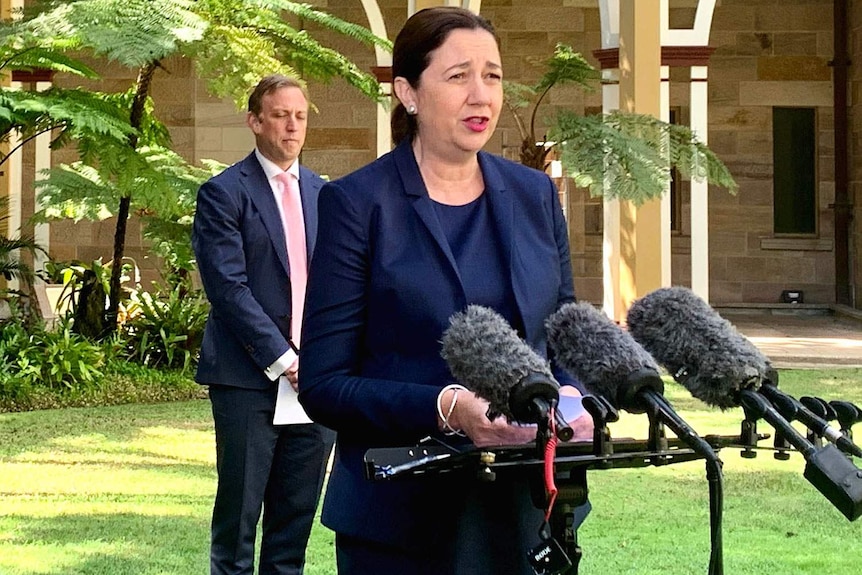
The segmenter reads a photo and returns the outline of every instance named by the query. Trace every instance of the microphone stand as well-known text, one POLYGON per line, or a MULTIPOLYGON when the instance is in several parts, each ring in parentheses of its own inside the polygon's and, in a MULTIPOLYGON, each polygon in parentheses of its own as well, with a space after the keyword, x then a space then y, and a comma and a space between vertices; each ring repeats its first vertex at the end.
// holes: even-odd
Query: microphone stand
MULTIPOLYGON (((804 424, 810 431, 806 439, 816 447, 822 447, 821 437, 833 443, 843 452, 858 457, 862 457, 862 448, 854 444, 850 433, 843 433, 829 426, 828 422, 799 401, 784 393, 772 384, 763 384, 757 391, 771 402, 781 416, 788 420, 797 420, 804 424)), ((830 403, 837 413, 839 408, 848 406, 852 409, 856 409, 848 402, 834 401, 830 403)))
MULTIPOLYGON (((647 414, 650 421, 660 421, 667 425, 680 439, 705 459, 706 475, 709 489, 710 529, 711 548, 708 575, 723 575, 723 542, 722 531, 723 509, 723 483, 722 462, 710 444, 699 436, 686 422, 679 417, 663 396, 650 388, 644 388, 639 394, 648 406, 647 414)), ((666 436, 663 442, 666 451, 666 436)), ((656 426, 652 423, 651 428, 656 426)))
MULTIPOLYGON (((767 439, 769 435, 757 433, 757 421, 763 419, 783 434, 807 462, 804 477, 851 522, 862 515, 862 473, 833 443, 817 448, 790 425, 761 393, 743 389, 738 398, 745 415, 740 435, 709 435, 702 439, 685 431, 687 424, 679 418, 661 396, 648 398, 642 403, 633 406, 656 420, 664 419, 678 437, 667 437, 666 451, 653 452, 654 442, 637 439, 612 440, 606 423, 617 420, 617 409, 601 396, 584 396, 584 406, 596 419, 598 441, 573 441, 557 446, 554 462, 555 479, 558 487, 557 503, 548 519, 547 528, 561 543, 574 564, 561 570, 537 570, 537 573, 576 575, 581 552, 577 540, 578 513, 587 500, 586 471, 631 468, 679 463, 707 459, 707 476, 710 483, 710 503, 712 546, 709 571, 711 575, 722 574, 721 541, 722 488, 721 463, 715 452, 725 448, 738 447, 743 449, 743 457, 752 457, 759 441, 767 439), (712 453, 706 456, 698 441, 704 441, 712 453)), ((536 445, 525 445, 462 449, 429 437, 414 446, 370 449, 364 456, 366 478, 375 481, 393 481, 403 477, 428 477, 436 474, 474 473, 489 481, 494 481, 498 472, 506 473, 512 470, 542 468, 547 463, 536 455, 536 445)), ((536 422, 540 431, 536 441, 550 441, 552 424, 549 416, 536 422)), ((541 509, 547 500, 543 490, 536 506, 541 509)), ((653 396, 656 390, 650 389, 640 396, 653 396)))
POLYGON ((536 508, 546 510, 546 520, 541 526, 539 532, 542 543, 530 552, 530 560, 536 573, 577 575, 583 552, 578 544, 574 513, 576 508, 587 503, 586 468, 570 469, 566 475, 558 474, 554 464, 558 439, 567 441, 573 437, 573 431, 558 410, 558 399, 546 396, 537 402, 535 394, 527 404, 531 409, 525 409, 525 404, 516 401, 516 393, 510 396, 510 407, 515 415, 530 415, 537 425, 535 444, 537 458, 544 462, 542 481, 532 481, 532 493, 533 503, 536 508))
POLYGON ((722 530, 723 504, 723 485, 722 462, 711 445, 697 434, 676 412, 663 396, 664 384, 657 372, 651 369, 643 369, 631 373, 618 393, 621 406, 632 412, 646 411, 650 422, 650 440, 654 447, 662 446, 666 449, 667 441, 661 424, 667 425, 683 442, 706 460, 706 474, 709 486, 711 551, 708 575, 723 575, 723 553, 722 530))
POLYGON ((533 483, 532 496, 535 507, 548 510, 547 519, 540 529, 540 536, 544 542, 536 549, 531 552, 531 557, 536 558, 537 564, 553 570, 543 571, 550 573, 563 572, 556 569, 566 569, 572 575, 576 575, 582 551, 577 544, 576 531, 573 527, 572 503, 583 504, 586 500, 586 474, 583 470, 573 484, 561 477, 566 483, 562 490, 557 490, 554 480, 556 475, 553 466, 558 439, 565 442, 573 438, 574 432, 558 409, 559 399, 559 384, 543 373, 531 372, 526 375, 509 390, 508 404, 515 420, 524 423, 534 423, 538 426, 535 440, 537 458, 545 462, 545 472, 539 486, 533 483), (558 541, 563 541, 566 549, 560 549, 558 541), (555 504, 559 497, 559 506, 555 504))

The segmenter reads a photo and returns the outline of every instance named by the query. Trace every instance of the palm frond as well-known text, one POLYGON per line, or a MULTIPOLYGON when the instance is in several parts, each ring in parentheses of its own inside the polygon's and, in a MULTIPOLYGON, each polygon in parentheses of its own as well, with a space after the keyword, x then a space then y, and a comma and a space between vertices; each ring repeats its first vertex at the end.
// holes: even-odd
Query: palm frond
POLYGON ((35 213, 31 220, 35 222, 44 222, 59 219, 70 219, 76 222, 83 220, 98 221, 106 219, 113 215, 112 209, 116 206, 117 188, 112 182, 103 180, 97 169, 79 161, 68 165, 64 164, 41 173, 42 178, 34 183, 38 193, 39 204, 45 207, 35 213))
POLYGON ((534 87, 535 93, 540 93, 554 86, 575 83, 588 90, 594 89, 593 82, 601 77, 598 71, 579 53, 574 51, 572 47, 558 42, 555 48, 553 56, 544 62, 545 72, 534 87))
POLYGON ((309 22, 313 22, 324 28, 331 30, 368 46, 378 46, 390 52, 392 48, 392 42, 387 39, 378 37, 365 27, 340 19, 307 3, 298 3, 287 0, 249 0, 245 2, 250 6, 257 6, 277 12, 281 10, 295 15, 309 22))
POLYGON ((269 73, 281 70, 301 77, 327 81, 335 77, 340 77, 367 96, 377 101, 383 101, 383 95, 375 78, 337 51, 320 44, 306 30, 298 30, 283 18, 283 13, 288 12, 363 43, 378 45, 391 50, 389 41, 375 36, 368 30, 306 5, 280 0, 253 0, 239 3, 235 0, 201 0, 196 7, 212 24, 204 40, 195 46, 196 61, 201 76, 216 79, 209 85, 219 96, 229 96, 241 107, 252 87, 262 75, 261 67, 269 73), (227 78, 231 74, 240 78, 245 85, 227 78))
POLYGON ((657 146, 647 140, 630 137, 611 122, 605 122, 601 116, 580 116, 568 111, 561 111, 551 135, 554 140, 559 142, 560 158, 564 168, 579 186, 589 188, 591 195, 628 200, 638 204, 659 196, 665 191, 670 175, 666 162, 657 146))
POLYGON ((66 73, 90 79, 98 79, 98 73, 85 64, 54 49, 35 46, 16 50, 0 47, 0 69, 31 71, 35 69, 45 69, 61 73, 66 73))
POLYGON ((733 194, 737 193, 738 185, 727 167, 707 145, 700 141, 688 127, 679 125, 670 124, 668 128, 669 148, 671 165, 678 169, 681 175, 685 178, 700 181, 705 181, 724 188, 733 194))
POLYGON ((324 81, 328 81, 334 77, 340 77, 352 86, 370 98, 377 100, 383 99, 383 94, 375 77, 359 68, 355 63, 336 50, 323 46, 309 35, 307 31, 300 31, 293 34, 285 34, 279 38, 280 42, 276 42, 279 53, 291 66, 298 69, 302 75, 324 81))
POLYGON ((537 94, 534 87, 519 83, 507 81, 503 81, 503 86, 504 98, 509 105, 518 109, 528 107, 537 94))
MULTIPOLYGON (((671 175, 671 168, 677 168, 682 176, 706 181, 735 193, 737 186, 730 172, 720 159, 687 128, 666 123, 650 116, 617 112, 601 116, 581 116, 569 110, 561 110, 546 121, 548 146, 555 148, 565 171, 579 186, 589 188, 591 195, 628 200, 638 204, 660 196, 666 191, 671 175)), ((546 71, 533 87, 507 83, 504 87, 507 107, 513 114, 522 139, 520 154, 522 163, 542 170, 549 148, 536 148, 538 113, 546 95, 556 86, 573 83, 590 90, 600 75, 582 56, 567 45, 557 44, 553 56, 542 63, 546 71), (529 125, 522 119, 520 110, 532 105, 529 125)))
POLYGON ((7 280, 15 279, 20 281, 29 282, 33 277, 33 273, 31 268, 27 264, 16 259, 12 259, 6 260, 0 259, 0 276, 7 280))
MULTIPOLYGON (((7 280, 16 279, 29 283, 33 277, 33 273, 29 266, 19 260, 19 251, 24 250, 34 255, 38 252, 46 253, 44 249, 36 243, 32 237, 7 237, 0 234, 0 275, 7 280)), ((9 204, 9 196, 0 196, 0 222, 6 222, 9 218, 8 208, 9 204)))
POLYGON ((686 128, 665 123, 651 116, 617 112, 602 116, 580 116, 568 111, 562 111, 557 117, 550 137, 560 142, 560 159, 565 169, 578 185, 589 188, 591 195, 628 200, 636 204, 660 197, 666 191, 670 178, 670 167, 678 168, 683 177, 691 177, 724 187, 732 193, 736 192, 736 183, 723 163, 686 128))
POLYGON ((180 45, 200 40, 208 24, 194 12, 194 0, 72 0, 68 2, 52 3, 53 9, 42 13, 31 21, 32 29, 47 36, 74 38, 80 47, 91 49, 94 53, 132 68, 139 68, 151 62, 160 60, 177 52, 180 45))
POLYGON ((276 57, 276 51, 272 41, 261 36, 251 29, 240 29, 232 26, 212 25, 208 31, 204 41, 197 45, 194 52, 195 64, 201 77, 207 78, 208 91, 219 98, 230 97, 238 109, 244 109, 249 94, 254 85, 264 76, 273 73, 279 73, 291 76, 298 76, 298 72, 276 57))
MULTIPOLYGON (((52 132, 53 139, 51 144, 54 150, 76 139, 80 144, 89 141, 98 141, 102 146, 123 145, 134 132, 128 122, 128 112, 120 108, 105 94, 75 89, 71 90, 52 88, 43 92, 0 90, 0 141, 7 140, 13 131, 17 132, 23 142, 39 133, 52 132)), ((0 161, 4 161, 10 154, 6 154, 0 161)))

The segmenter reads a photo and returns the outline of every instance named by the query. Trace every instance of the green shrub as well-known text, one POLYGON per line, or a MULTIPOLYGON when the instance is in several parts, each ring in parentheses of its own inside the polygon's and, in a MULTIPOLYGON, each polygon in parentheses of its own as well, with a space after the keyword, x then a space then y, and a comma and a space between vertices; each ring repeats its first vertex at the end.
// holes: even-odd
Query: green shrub
POLYGON ((103 374, 100 368, 104 365, 105 355, 103 348, 72 332, 68 322, 62 322, 54 331, 46 331, 41 325, 28 330, 19 323, 9 323, 0 328, 0 354, 4 367, 4 375, 0 382, 0 388, 4 395, 19 396, 40 387, 62 390, 80 390, 97 387, 103 374))
POLYGON ((115 336, 100 343, 93 343, 70 331, 68 325, 61 325, 57 332, 46 332, 40 328, 29 332, 21 324, 11 323, 0 327, 0 359, 4 363, 0 372, 0 413, 60 408, 159 402, 205 398, 205 388, 195 383, 188 373, 164 368, 156 369, 129 362, 121 338, 115 336), (58 383, 59 372, 68 372, 64 378, 58 383), (80 361, 92 363, 81 368, 80 361))
MULTIPOLYGON (((194 382, 189 375, 178 370, 154 369, 130 362, 126 359, 109 357, 102 369, 103 374, 97 387, 59 390, 41 386, 23 388, 17 383, 22 380, 0 373, 0 413, 76 407, 86 407, 129 404, 145 404, 206 398, 206 388, 194 382), (2 386, 10 381, 19 392, 14 395, 7 395, 2 386)), ((110 357, 110 350, 105 351, 110 357)))
POLYGON ((132 296, 129 309, 129 318, 123 326, 123 337, 128 358, 147 366, 175 368, 185 371, 196 363, 203 336, 209 305, 201 290, 190 290, 183 284, 178 284, 168 290, 160 286, 151 294, 139 288, 132 296))

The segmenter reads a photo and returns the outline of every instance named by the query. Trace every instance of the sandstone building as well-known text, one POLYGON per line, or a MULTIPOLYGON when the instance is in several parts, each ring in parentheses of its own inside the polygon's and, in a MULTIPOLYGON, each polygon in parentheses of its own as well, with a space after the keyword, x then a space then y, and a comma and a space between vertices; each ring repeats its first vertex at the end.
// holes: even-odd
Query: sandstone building
MULTIPOLYGON (((840 303, 862 308, 862 294, 856 288, 862 281, 862 267, 857 262, 862 240, 856 203, 862 181, 862 7, 860 0, 716 0, 712 17, 708 61, 708 144, 731 170, 740 188, 736 196, 719 189, 708 190, 708 263, 709 299, 712 304, 777 303, 785 290, 802 290, 806 303, 840 303)), ((599 0, 481 0, 480 10, 498 29, 506 79, 529 83, 539 75, 532 60, 549 57, 558 41, 569 44, 600 68, 595 52, 603 46, 599 0)), ((194 162, 208 157, 231 163, 246 155, 253 142, 240 110, 207 95, 204 83, 194 77, 192 62, 175 58, 156 76, 153 95, 163 120, 171 129, 175 149, 194 162)), ((376 158, 378 151, 378 107, 338 80, 326 85, 310 83, 310 92, 320 114, 312 115, 303 163, 334 179, 376 158)), ((556 180, 566 198, 576 290, 581 299, 602 302, 602 202, 563 179, 556 180)), ((109 257, 114 221, 52 224, 45 232, 52 255, 58 259, 109 257)), ((671 282, 690 286, 692 258, 689 184, 681 182, 674 187, 671 228, 671 282)), ((1 182, 15 197, 14 184, 20 178, 21 222, 33 211, 32 181, 38 160, 32 151, 25 151, 17 169, 10 163, 1 182)), ((602 90, 591 93, 571 88, 553 90, 545 113, 564 106, 588 114, 602 110, 602 90)), ((670 106, 673 121, 688 123, 691 117, 690 78, 685 68, 670 68, 670 106)), ((416 0, 377 0, 388 37, 393 39, 416 0)), ((515 158, 520 141, 512 119, 505 111, 488 150, 515 158)), ((369 26, 369 18, 360 0, 319 0, 312 3, 346 20, 369 26)), ((373 51, 308 27, 311 33, 370 69, 379 64, 373 51)), ((697 11, 698 0, 668 0, 670 27, 690 27, 697 11)), ((133 80, 133 71, 112 67, 103 70, 102 89, 125 90, 133 80)), ((133 222, 127 242, 127 253, 147 268, 146 252, 133 222)), ((64 152, 53 154, 54 162, 70 159, 64 152)))

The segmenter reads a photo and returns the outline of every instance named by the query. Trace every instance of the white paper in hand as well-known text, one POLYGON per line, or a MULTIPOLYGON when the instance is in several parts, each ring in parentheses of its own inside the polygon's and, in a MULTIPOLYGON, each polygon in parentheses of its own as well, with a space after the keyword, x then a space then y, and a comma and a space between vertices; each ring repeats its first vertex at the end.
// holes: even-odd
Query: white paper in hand
POLYGON ((278 389, 273 424, 278 425, 301 424, 313 423, 308 416, 298 400, 298 395, 291 385, 286 376, 283 375, 278 378, 278 389))

